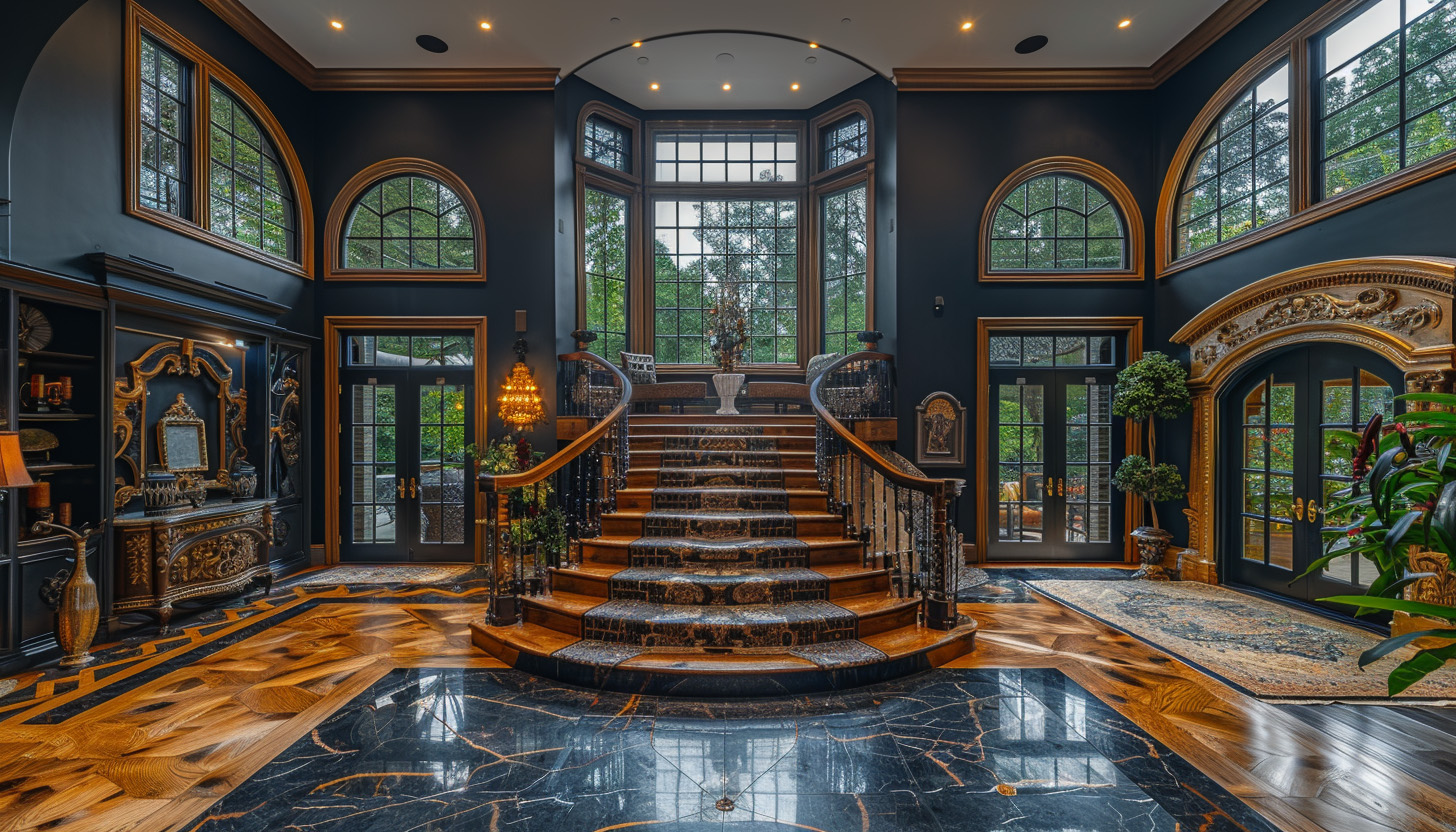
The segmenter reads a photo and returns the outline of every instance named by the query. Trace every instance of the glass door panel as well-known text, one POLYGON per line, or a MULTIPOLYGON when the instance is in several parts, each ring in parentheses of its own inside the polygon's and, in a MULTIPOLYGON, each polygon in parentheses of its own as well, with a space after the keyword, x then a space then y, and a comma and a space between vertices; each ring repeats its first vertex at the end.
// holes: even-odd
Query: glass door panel
POLYGON ((1000 419, 997 431, 999 470, 998 541, 1009 543, 1042 542, 1045 492, 1044 483, 1044 420, 1045 386, 1027 383, 1020 383, 998 385, 998 402, 1000 419))
POLYGON ((462 544, 465 539, 464 523, 468 490, 465 469, 465 445, 467 405, 465 385, 436 384, 419 387, 420 433, 418 468, 420 472, 419 493, 419 527, 416 542, 422 544, 462 544))
MULTIPOLYGON (((1395 414, 1395 391, 1390 383, 1365 368, 1341 378, 1325 379, 1322 384, 1321 397, 1319 507, 1307 506, 1311 519, 1322 516, 1322 508, 1328 504, 1336 492, 1348 487, 1352 479, 1351 462, 1357 433, 1374 413, 1382 414, 1385 424, 1391 424, 1395 414)), ((1320 579, 1331 587, 1333 592, 1349 592, 1352 586, 1369 587, 1378 573, 1374 565, 1360 557, 1345 555, 1330 562, 1321 572, 1320 579)), ((1349 545, 1342 541, 1336 544, 1339 549, 1349 545)))
POLYGON ((397 437, 396 388, 393 384, 357 383, 349 385, 351 446, 350 461, 351 516, 347 540, 354 544, 393 544, 397 539, 397 510, 398 502, 396 470, 398 458, 397 437))
MULTIPOLYGON (((1122 529, 1113 530, 1111 521, 1113 496, 1111 482, 1113 459, 1111 398, 1113 385, 1096 383, 1090 378, 1083 383, 1066 385, 1065 500, 1064 515, 1068 543, 1110 543, 1122 529)), ((1063 491, 1059 481, 1059 494, 1063 491)))

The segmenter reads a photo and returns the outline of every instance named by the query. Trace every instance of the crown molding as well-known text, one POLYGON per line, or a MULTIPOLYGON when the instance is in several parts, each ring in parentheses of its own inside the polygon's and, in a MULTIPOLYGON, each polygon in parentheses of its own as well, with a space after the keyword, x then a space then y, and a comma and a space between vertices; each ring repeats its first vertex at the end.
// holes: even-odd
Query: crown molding
POLYGON ((898 90, 911 92, 1059 90, 1152 90, 1187 66, 1213 44, 1264 4, 1267 0, 1227 0, 1221 6, 1149 67, 1061 68, 896 68, 893 72, 898 90))
POLYGON ((560 70, 555 68, 464 68, 458 69, 404 68, 392 69, 315 67, 239 0, 199 0, 202 4, 307 88, 317 91, 546 91, 553 90, 560 70))

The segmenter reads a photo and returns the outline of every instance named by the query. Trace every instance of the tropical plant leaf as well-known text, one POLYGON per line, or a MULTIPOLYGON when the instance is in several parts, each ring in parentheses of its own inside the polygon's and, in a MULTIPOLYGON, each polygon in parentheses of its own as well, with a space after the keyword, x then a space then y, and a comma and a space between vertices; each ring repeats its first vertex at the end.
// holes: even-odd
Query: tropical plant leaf
POLYGON ((1449 424, 1456 424, 1456 412, 1434 411, 1413 411, 1396 416, 1394 421, 1406 424, 1436 424, 1440 423, 1449 424))
POLYGON ((1401 515, 1394 523, 1384 539, 1384 547, 1387 554, 1394 555, 1395 549, 1414 524, 1422 518, 1423 513, 1412 511, 1401 515))
POLYGON ((1440 669, 1446 662, 1456 657, 1456 643, 1442 647, 1423 650, 1393 670, 1388 679, 1388 691, 1390 696, 1395 696, 1436 670, 1440 669))
POLYGON ((1358 664, 1361 669, 1420 638, 1431 637, 1456 640, 1456 629, 1433 629, 1408 633, 1387 639, 1373 647, 1361 653, 1358 664))
POLYGON ((1399 401, 1416 402, 1427 402, 1447 405, 1456 408, 1456 394, 1444 393, 1415 392, 1400 394, 1394 398, 1399 401))
POLYGON ((1400 611, 1415 615, 1421 615, 1445 620, 1456 621, 1456 607, 1391 598, 1383 598, 1360 595, 1342 595, 1317 599, 1325 603, 1336 603, 1353 606, 1389 611, 1400 611))

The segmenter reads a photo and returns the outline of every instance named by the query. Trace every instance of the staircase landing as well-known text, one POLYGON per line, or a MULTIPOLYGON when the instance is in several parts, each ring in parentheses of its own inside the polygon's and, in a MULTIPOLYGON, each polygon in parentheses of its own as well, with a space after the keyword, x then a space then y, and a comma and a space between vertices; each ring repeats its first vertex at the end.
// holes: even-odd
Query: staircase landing
POLYGON ((893 596, 887 571, 863 567, 862 544, 848 537, 842 517, 832 511, 814 470, 814 419, 809 415, 751 414, 736 417, 656 414, 632 418, 627 487, 618 491, 616 511, 603 517, 602 537, 583 541, 580 566, 551 570, 551 595, 523 598, 523 622, 510 627, 471 624, 474 644, 518 669, 573 684, 646 694, 706 697, 768 696, 845 688, 887 680, 943 664, 971 650, 975 633, 974 622, 945 632, 918 625, 918 601, 893 596))

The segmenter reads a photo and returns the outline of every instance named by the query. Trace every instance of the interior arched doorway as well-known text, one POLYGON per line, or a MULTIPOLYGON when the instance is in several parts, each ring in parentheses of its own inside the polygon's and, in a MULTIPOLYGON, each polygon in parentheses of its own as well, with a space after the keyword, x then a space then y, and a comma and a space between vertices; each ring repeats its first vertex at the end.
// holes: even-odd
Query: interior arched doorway
MULTIPOLYGON (((1251 584, 1305 600, 1329 594, 1323 590, 1361 580, 1355 567, 1343 563, 1350 581, 1335 585, 1329 575, 1288 586, 1304 569, 1296 564, 1307 558, 1319 525, 1308 520, 1308 501, 1324 505, 1326 489, 1335 490, 1322 462, 1325 383, 1357 396, 1360 379, 1369 383, 1370 401, 1352 403, 1352 408, 1384 407, 1383 385, 1394 394, 1411 391, 1451 391, 1456 383, 1451 326, 1456 259, 1383 257, 1318 264, 1265 278, 1226 296, 1179 330, 1171 340, 1189 346, 1193 400, 1189 500, 1189 552, 1184 555, 1185 576, 1214 583, 1226 581, 1251 584), (1270 427, 1269 421, 1292 430, 1282 450, 1299 456, 1285 469, 1248 470, 1248 436, 1270 427), (1245 474, 1257 475, 1267 493, 1256 496, 1257 510, 1247 510, 1245 474)), ((1346 420, 1352 425, 1362 417, 1351 412, 1346 420)), ((1332 391, 1331 408, 1339 408, 1338 395, 1332 391)), ((1330 428, 1341 413, 1331 410, 1330 428)))

